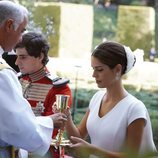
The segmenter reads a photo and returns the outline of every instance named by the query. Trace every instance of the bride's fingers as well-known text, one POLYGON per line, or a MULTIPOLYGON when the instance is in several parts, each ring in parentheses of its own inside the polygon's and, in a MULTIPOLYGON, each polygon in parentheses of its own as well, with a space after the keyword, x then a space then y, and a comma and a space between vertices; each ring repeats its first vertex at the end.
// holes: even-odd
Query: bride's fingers
POLYGON ((84 142, 84 140, 78 137, 71 136, 71 138, 70 136, 71 140, 77 143, 82 142, 84 142))

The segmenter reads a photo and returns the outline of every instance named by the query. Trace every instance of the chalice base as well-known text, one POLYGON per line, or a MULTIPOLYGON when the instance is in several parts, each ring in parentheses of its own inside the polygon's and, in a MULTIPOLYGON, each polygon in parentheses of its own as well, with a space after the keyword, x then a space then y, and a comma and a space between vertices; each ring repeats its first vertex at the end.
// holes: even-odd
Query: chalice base
POLYGON ((64 147, 65 146, 71 145, 71 144, 70 140, 66 139, 63 138, 60 142, 59 144, 59 141, 56 139, 52 139, 51 145, 56 147, 60 146, 64 147))

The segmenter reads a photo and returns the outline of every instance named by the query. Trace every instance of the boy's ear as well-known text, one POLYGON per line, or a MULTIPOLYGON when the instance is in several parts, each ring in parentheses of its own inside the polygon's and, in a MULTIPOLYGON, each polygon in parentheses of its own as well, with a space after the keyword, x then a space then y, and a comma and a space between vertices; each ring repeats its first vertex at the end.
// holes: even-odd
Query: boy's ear
POLYGON ((40 57, 39 58, 43 60, 44 56, 44 55, 41 51, 40 57))

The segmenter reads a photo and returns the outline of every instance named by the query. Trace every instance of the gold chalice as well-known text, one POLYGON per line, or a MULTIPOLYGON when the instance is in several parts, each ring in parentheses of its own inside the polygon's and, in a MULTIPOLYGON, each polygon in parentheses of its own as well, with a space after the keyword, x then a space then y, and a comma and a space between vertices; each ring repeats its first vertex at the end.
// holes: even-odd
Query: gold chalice
MULTIPOLYGON (((59 112, 63 113, 65 109, 66 110, 68 106, 69 97, 71 96, 67 95, 63 95, 59 94, 57 95, 56 96, 56 108, 59 112)), ((55 139, 52 140, 52 145, 57 147, 58 146, 63 146, 70 145, 70 141, 65 139, 63 136, 64 130, 64 128, 61 129, 60 130, 59 128, 58 133, 55 139)))

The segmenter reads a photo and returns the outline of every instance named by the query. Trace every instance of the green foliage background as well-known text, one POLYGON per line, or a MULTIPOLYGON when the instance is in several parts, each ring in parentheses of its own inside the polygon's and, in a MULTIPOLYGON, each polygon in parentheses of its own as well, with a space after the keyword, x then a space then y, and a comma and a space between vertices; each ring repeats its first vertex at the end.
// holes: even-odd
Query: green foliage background
POLYGON ((59 36, 60 31, 59 33, 60 19, 60 14, 61 10, 60 6, 56 5, 48 5, 44 7, 40 6, 37 6, 33 13, 34 15, 34 20, 37 26, 38 24, 42 29, 42 33, 47 32, 47 22, 46 20, 50 18, 53 22, 53 26, 54 34, 53 32, 48 35, 48 41, 50 42, 51 48, 50 46, 50 51, 48 52, 51 52, 50 56, 55 57, 59 56, 58 55, 59 46, 59 42, 60 34, 59 36))
POLYGON ((140 7, 140 11, 137 6, 135 10, 133 7, 133 10, 129 10, 129 8, 127 5, 127 9, 120 9, 119 11, 117 7, 109 8, 99 8, 94 6, 94 33, 93 44, 93 48, 98 44, 103 41, 103 38, 106 38, 108 40, 112 40, 117 41, 131 47, 132 51, 138 48, 144 50, 145 54, 145 59, 148 59, 148 53, 150 49, 150 48, 155 46, 155 42, 154 41, 156 36, 154 32, 147 30, 149 29, 145 26, 148 26, 148 9, 150 8, 140 7))
POLYGON ((148 58, 148 53, 150 49, 150 48, 155 46, 155 42, 154 41, 155 39, 154 32, 149 30, 149 25, 150 19, 149 15, 150 15, 151 8, 147 7, 141 7, 135 6, 137 7, 131 6, 119 6, 118 22, 117 31, 117 41, 131 47, 132 50, 134 50, 138 48, 141 49, 143 49, 145 53, 145 58, 148 58))
POLYGON ((93 42, 93 48, 97 45, 102 42, 103 38, 106 38, 108 40, 115 40, 116 33, 117 29, 117 9, 116 7, 109 9, 111 8, 104 9, 106 8, 101 8, 94 6, 94 30, 93 37, 94 35, 93 42))

